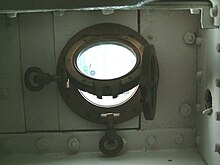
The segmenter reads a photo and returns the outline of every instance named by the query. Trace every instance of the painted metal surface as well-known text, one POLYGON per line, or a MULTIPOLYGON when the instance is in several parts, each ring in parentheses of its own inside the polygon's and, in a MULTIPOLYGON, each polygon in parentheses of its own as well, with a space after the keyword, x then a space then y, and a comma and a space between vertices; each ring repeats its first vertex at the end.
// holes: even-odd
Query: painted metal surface
POLYGON ((112 158, 104 157, 97 153, 85 153, 77 155, 63 155, 59 154, 47 155, 21 155, 1 157, 0 158, 1 163, 14 165, 21 164, 25 164, 42 165, 40 164, 49 165, 70 165, 74 164, 81 165, 89 164, 96 165, 110 165, 114 164, 115 165, 148 165, 207 165, 202 159, 198 152, 194 150, 189 149, 187 150, 167 150, 140 152, 142 151, 131 152, 124 154, 124 155, 112 158))
POLYGON ((25 120, 23 100, 21 73, 20 47, 19 37, 18 24, 18 19, 16 18, 12 20, 7 19, 7 17, 1 14, 0 19, 0 76, 0 132, 25 132, 25 120))
POLYGON ((217 28, 216 30, 200 30, 199 33, 202 39, 201 45, 198 49, 198 70, 202 72, 201 78, 198 82, 198 103, 202 105, 199 112, 197 112, 197 135, 200 139, 197 147, 206 161, 211 165, 218 165, 220 161, 220 156, 218 152, 215 152, 215 146, 220 144, 220 130, 219 132, 220 124, 218 120, 217 122, 215 114, 219 111, 220 101, 219 103, 220 95, 220 91, 218 86, 216 86, 216 79, 218 79, 220 75, 220 55, 217 50, 217 46, 220 40, 220 32, 217 28), (211 91, 212 99, 212 109, 213 111, 211 115, 201 115, 201 111, 205 109, 204 100, 206 88, 211 91))
POLYGON ((141 34, 151 43, 155 45, 155 48, 158 59, 160 70, 160 78, 158 90, 157 106, 155 119, 152 121, 148 121, 142 120, 141 127, 146 129, 159 128, 173 128, 184 127, 193 128, 195 125, 195 115, 196 93, 196 82, 197 60, 197 45, 195 44, 189 45, 184 42, 184 37, 187 32, 191 32, 197 34, 199 26, 199 17, 196 15, 190 15, 190 13, 186 11, 169 11, 171 12, 154 11, 153 13, 149 13, 146 11, 141 11, 141 21, 140 19, 141 27, 141 34), (189 104, 192 108, 192 113, 188 116, 181 116, 181 107, 185 104, 189 104))

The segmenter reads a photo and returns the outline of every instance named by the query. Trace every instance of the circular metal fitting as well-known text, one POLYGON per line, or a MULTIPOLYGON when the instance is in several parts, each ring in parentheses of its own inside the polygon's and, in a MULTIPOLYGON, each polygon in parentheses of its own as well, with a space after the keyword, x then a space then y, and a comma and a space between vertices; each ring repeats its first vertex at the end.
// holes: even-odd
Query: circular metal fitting
POLYGON ((183 143, 184 139, 184 137, 183 136, 179 134, 179 136, 178 134, 175 138, 176 143, 179 144, 183 143))
POLYGON ((180 108, 180 112, 182 116, 187 117, 191 114, 192 110, 192 107, 191 106, 187 104, 183 104, 180 108))
POLYGON ((196 39, 195 33, 191 32, 187 32, 186 34, 185 32, 184 39, 185 43, 190 45, 194 43, 196 39))
POLYGON ((105 134, 100 140, 99 143, 99 147, 101 152, 105 154, 110 156, 114 156, 120 153, 124 145, 123 139, 118 135, 116 134, 113 136, 109 136, 105 134))
POLYGON ((156 143, 156 137, 152 135, 150 136, 148 136, 147 139, 148 144, 153 145, 156 143))
POLYGON ((48 150, 49 148, 49 143, 47 139, 45 138, 41 138, 37 140, 36 144, 37 148, 41 151, 45 151, 44 152, 48 150))
POLYGON ((73 153, 77 153, 79 150, 80 146, 80 142, 77 138, 73 137, 74 138, 70 138, 68 141, 68 147, 73 153))

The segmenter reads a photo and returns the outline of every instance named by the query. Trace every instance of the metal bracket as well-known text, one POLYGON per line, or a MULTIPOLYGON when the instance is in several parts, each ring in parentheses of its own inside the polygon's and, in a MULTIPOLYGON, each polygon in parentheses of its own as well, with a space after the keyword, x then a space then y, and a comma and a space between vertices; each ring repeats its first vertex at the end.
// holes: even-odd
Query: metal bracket
POLYGON ((53 75, 48 74, 50 73, 44 73, 40 68, 36 67, 31 67, 27 69, 24 76, 25 82, 26 87, 30 90, 33 91, 40 91, 44 86, 45 85, 51 82, 56 82, 61 81, 61 76, 53 75))
POLYGON ((123 145, 123 141, 121 137, 122 136, 117 135, 115 130, 114 127, 114 119, 115 117, 119 117, 121 115, 118 113, 104 113, 106 114, 101 114, 101 117, 105 117, 107 121, 107 129, 104 136, 100 139, 99 143, 99 147, 101 151, 102 152, 107 155, 110 156, 114 156, 120 153, 122 149, 124 144, 123 145))

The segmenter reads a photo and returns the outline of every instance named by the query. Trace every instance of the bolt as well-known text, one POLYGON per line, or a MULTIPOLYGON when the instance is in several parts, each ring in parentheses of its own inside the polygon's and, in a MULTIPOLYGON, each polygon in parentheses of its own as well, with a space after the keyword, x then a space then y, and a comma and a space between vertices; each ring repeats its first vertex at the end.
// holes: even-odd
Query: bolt
POLYGON ((11 141, 7 139, 3 141, 1 145, 2 150, 6 153, 10 153, 13 149, 13 145, 11 141))
POLYGON ((218 144, 216 144, 215 147, 215 153, 216 151, 219 155, 220 153, 220 145, 218 144))
POLYGON ((0 98, 3 99, 8 99, 10 95, 10 90, 7 88, 0 88, 0 98))
POLYGON ((48 139, 42 138, 41 138, 37 140, 36 145, 37 146, 39 150, 44 151, 44 152, 48 150, 49 146, 49 144, 47 140, 48 139))
POLYGON ((196 39, 196 38, 195 34, 191 32, 187 32, 186 34, 185 32, 184 39, 185 43, 190 45, 194 43, 196 39))
POLYGON ((216 112, 215 117, 217 121, 220 121, 220 111, 218 112, 216 112))
POLYGON ((220 53, 220 43, 218 43, 216 47, 218 53, 220 53))
POLYGON ((186 117, 190 115, 192 111, 192 107, 191 106, 187 104, 183 104, 180 108, 180 112, 182 116, 186 117))
POLYGON ((152 135, 150 136, 148 136, 147 139, 148 144, 153 145, 156 143, 156 137, 152 135))
POLYGON ((210 9, 210 16, 213 17, 217 17, 218 13, 218 7, 216 6, 210 9))
POLYGON ((184 137, 183 136, 179 134, 179 136, 178 134, 175 138, 176 143, 179 144, 183 143, 184 139, 184 137))
POLYGON ((77 153, 80 147, 80 143, 78 139, 74 137, 73 137, 69 139, 68 142, 68 147, 73 153, 77 153))

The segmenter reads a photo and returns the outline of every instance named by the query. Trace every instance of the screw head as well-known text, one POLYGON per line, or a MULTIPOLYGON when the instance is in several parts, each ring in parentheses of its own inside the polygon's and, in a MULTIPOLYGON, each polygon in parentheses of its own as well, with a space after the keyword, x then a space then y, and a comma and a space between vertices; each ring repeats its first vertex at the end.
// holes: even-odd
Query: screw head
POLYGON ((191 106, 187 104, 183 104, 180 108, 180 112, 182 116, 187 117, 191 114, 192 110, 192 107, 191 106))
POLYGON ((184 139, 184 137, 183 136, 179 134, 179 136, 178 134, 175 138, 176 143, 179 144, 183 143, 184 139))
POLYGON ((196 37, 194 33, 192 32, 187 32, 186 34, 185 32, 184 39, 185 43, 190 45, 194 43, 196 39, 196 37))
POLYGON ((37 148, 41 151, 47 151, 49 147, 49 143, 47 139, 45 138, 41 138, 37 140, 36 144, 37 148))
POLYGON ((11 141, 7 139, 6 139, 1 143, 1 147, 3 151, 3 152, 8 153, 10 153, 13 149, 13 145, 11 141))
POLYGON ((72 151, 70 152, 77 153, 80 147, 80 143, 78 139, 74 137, 72 139, 71 137, 68 141, 68 148, 72 151))
POLYGON ((5 87, 1 88, 0 89, 0 99, 8 99, 10 96, 10 90, 7 88, 3 88, 5 87))
POLYGON ((148 144, 153 145, 156 143, 156 137, 152 135, 150 136, 148 136, 147 139, 148 144))

